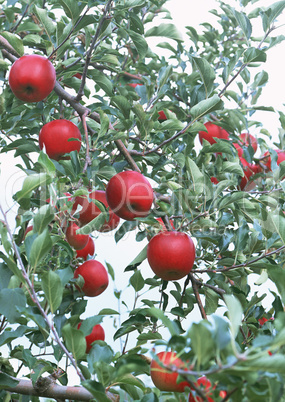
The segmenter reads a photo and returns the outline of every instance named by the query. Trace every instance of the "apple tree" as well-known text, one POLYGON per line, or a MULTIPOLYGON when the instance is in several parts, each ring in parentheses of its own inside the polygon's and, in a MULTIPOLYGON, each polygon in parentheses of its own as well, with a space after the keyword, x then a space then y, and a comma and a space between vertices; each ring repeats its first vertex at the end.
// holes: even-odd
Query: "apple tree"
MULTIPOLYGON (((16 219, 11 220, 11 210, 1 204, 0 293, 0 396, 3 401, 73 400, 120 401, 264 401, 284 399, 285 361, 285 284, 284 262, 285 236, 284 197, 285 153, 285 111, 262 105, 259 100, 268 79, 266 64, 271 48, 285 44, 278 20, 285 7, 285 0, 262 6, 260 0, 220 1, 212 12, 216 25, 208 24, 206 11, 200 30, 187 26, 187 44, 171 19, 166 0, 57 0, 2 0, 0 17, 0 75, 1 79, 0 110, 0 152, 21 161, 17 166, 25 176, 21 189, 13 194, 13 208, 17 209, 16 219), (101 253, 95 242, 107 233, 115 239, 119 249, 123 239, 133 236, 141 252, 120 272, 106 260, 105 265, 96 259, 101 253), (117 288, 103 305, 99 302, 118 276, 126 278, 134 300, 126 300, 123 291, 117 288), (279 138, 271 138, 270 129, 260 123, 259 112, 279 116, 279 138), (257 38, 252 32, 257 23, 262 29, 263 35, 257 38), (85 317, 89 303, 94 303, 93 315, 85 317), (113 342, 106 341, 105 334, 112 335, 113 342), (127 318, 119 315, 127 307, 127 318)), ((6 192, 2 181, 1 193, 6 192)))

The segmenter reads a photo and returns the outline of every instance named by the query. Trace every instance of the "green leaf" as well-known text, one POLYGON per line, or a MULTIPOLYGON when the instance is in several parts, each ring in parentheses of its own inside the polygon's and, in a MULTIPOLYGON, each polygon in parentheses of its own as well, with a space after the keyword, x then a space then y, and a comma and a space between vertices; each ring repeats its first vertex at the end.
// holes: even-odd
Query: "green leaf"
POLYGON ((223 105, 223 101, 221 99, 218 95, 215 95, 205 100, 200 101, 200 102, 191 108, 190 112, 193 120, 196 120, 200 118, 206 114, 210 113, 216 110, 222 109, 223 105))
POLYGON ((265 52, 259 49, 253 47, 249 47, 244 53, 244 61, 245 63, 258 62, 265 62, 267 58, 267 56, 265 52))
POLYGON ((267 269, 267 273, 271 281, 276 285, 279 295, 280 295, 284 305, 285 303, 285 273, 284 269, 278 266, 273 266, 269 269, 267 269))
POLYGON ((41 285, 44 292, 47 300, 49 304, 51 312, 54 314, 57 309, 60 305, 62 300, 63 287, 59 276, 56 272, 55 272, 51 270, 48 271, 42 275, 41 281, 41 285))
POLYGON ((274 3, 267 8, 262 16, 262 20, 264 32, 268 32, 267 31, 271 26, 271 25, 280 14, 281 14, 285 7, 285 0, 274 3))
POLYGON ((232 13, 238 24, 242 30, 246 38, 248 39, 251 37, 252 31, 252 27, 251 23, 249 19, 244 13, 240 12, 239 12, 233 8, 231 8, 232 13))
POLYGON ((39 263, 42 259, 51 249, 53 244, 49 233, 48 228, 46 228, 41 234, 37 235, 32 244, 28 258, 30 263, 33 268, 37 267, 39 263))
POLYGON ((24 292, 22 288, 16 288, 14 289, 4 289, 0 291, 0 310, 2 315, 6 317, 8 321, 12 324, 17 322, 21 316, 21 312, 25 309, 27 301, 24 292))
POLYGON ((171 75, 173 71, 173 69, 171 65, 169 66, 165 66, 160 69, 158 73, 158 92, 167 82, 171 75))
POLYGON ((196 194, 200 194, 203 192, 204 188, 204 176, 196 164, 191 158, 187 157, 186 158, 185 162, 188 173, 189 172, 193 185, 193 189, 196 194))
POLYGON ((135 258, 126 268, 125 271, 128 271, 136 269, 147 257, 147 244, 143 249, 135 258))
POLYGON ((149 29, 145 34, 146 37, 154 37, 152 36, 166 37, 170 39, 172 39, 179 42, 184 40, 183 39, 181 35, 181 34, 178 30, 175 25, 163 23, 158 26, 149 29))
POLYGON ((146 55, 148 51, 148 45, 146 41, 141 34, 137 33, 133 31, 129 30, 128 33, 132 40, 134 44, 141 59, 143 59, 146 55))
POLYGON ((195 66, 199 72, 204 85, 206 96, 206 98, 208 98, 214 87, 215 76, 215 72, 213 68, 207 60, 203 58, 196 57, 192 57, 195 66))
POLYGON ((122 10, 129 9, 135 7, 142 7, 145 5, 146 1, 147 0, 117 0, 116 3, 116 8, 120 9, 118 10, 122 10))
POLYGON ((142 276, 140 271, 138 270, 131 276, 130 281, 130 283, 136 292, 138 292, 143 288, 145 284, 144 279, 142 276))
POLYGON ((127 99, 124 96, 120 95, 116 95, 111 98, 111 103, 115 105, 122 113, 126 119, 128 119, 130 114, 131 108, 131 106, 127 99))
POLYGON ((68 349, 72 354, 75 359, 76 360, 81 359, 85 355, 86 347, 86 341, 83 332, 77 329, 73 328, 70 324, 66 324, 62 329, 62 333, 65 339, 65 342, 68 349))
POLYGON ((110 308, 105 308, 101 310, 100 309, 99 315, 103 316, 106 315, 116 315, 121 314, 115 310, 114 310, 110 308))
POLYGON ((235 339, 239 331, 240 326, 242 322, 243 310, 241 305, 238 299, 231 295, 226 294, 225 296, 224 294, 224 300, 226 304, 228 311, 228 317, 230 321, 230 328, 234 339, 235 339))
POLYGON ((105 389, 102 384, 93 380, 85 380, 87 381, 83 381, 82 384, 96 399, 96 401, 101 402, 110 402, 110 400, 107 396, 105 390, 105 389))
POLYGON ((223 170, 224 172, 236 174, 242 177, 244 176, 244 172, 240 164, 241 163, 226 161, 224 162, 223 163, 223 170))
POLYGON ((9 43, 21 57, 24 53, 24 47, 22 39, 17 35, 14 34, 7 31, 2 31, 1 34, 9 43))
POLYGON ((48 13, 46 9, 42 9, 34 5, 34 10, 36 15, 40 21, 45 30, 49 37, 50 39, 51 37, 55 31, 56 27, 53 22, 53 21, 48 15, 48 13))
POLYGON ((109 364, 112 362, 114 353, 110 346, 105 342, 103 341, 95 341, 97 342, 93 344, 92 348, 89 353, 87 358, 88 364, 89 367, 91 372, 93 371, 93 367, 95 363, 102 362, 109 364))
POLYGON ((151 307, 148 311, 150 315, 162 321, 162 322, 167 328, 172 336, 174 335, 178 335, 179 333, 179 329, 177 325, 174 321, 172 321, 165 315, 163 311, 157 308, 153 307, 151 307))
POLYGON ((214 352, 215 344, 211 334, 210 327, 210 323, 204 320, 200 322, 192 324, 190 329, 187 334, 191 341, 191 346, 197 360, 198 366, 199 367, 210 360, 214 352))
POLYGON ((282 241, 283 245, 285 245, 285 218, 282 216, 278 214, 279 215, 270 215, 270 219, 272 222, 273 226, 275 230, 273 231, 278 233, 282 241))
POLYGON ((113 94, 113 85, 109 78, 103 73, 101 71, 94 69, 89 71, 88 70, 88 75, 91 76, 95 83, 95 85, 98 85, 108 96, 112 96, 113 94))
POLYGON ((31 196, 32 192, 40 186, 42 187, 49 183, 51 179, 51 177, 45 173, 41 173, 37 174, 33 174, 26 177, 23 183, 22 189, 15 194, 15 197, 18 202, 31 196))
POLYGON ((11 377, 5 373, 1 372, 0 375, 0 389, 4 389, 16 387, 19 382, 19 380, 12 377, 11 377))
POLYGON ((75 2, 72 0, 59 0, 59 2, 61 5, 67 17, 71 18, 74 24, 85 6, 84 2, 75 2))
POLYGON ((213 290, 207 287, 204 287, 205 299, 205 308, 206 314, 210 315, 216 312, 216 311, 218 307, 219 299, 219 295, 213 290))
POLYGON ((39 234, 43 232, 43 231, 54 218, 54 214, 53 209, 49 204, 42 206, 34 217, 33 220, 33 231, 39 234))
POLYGON ((107 133, 110 124, 108 116, 100 109, 98 110, 100 117, 100 130, 98 134, 98 138, 102 137, 103 136, 107 133))

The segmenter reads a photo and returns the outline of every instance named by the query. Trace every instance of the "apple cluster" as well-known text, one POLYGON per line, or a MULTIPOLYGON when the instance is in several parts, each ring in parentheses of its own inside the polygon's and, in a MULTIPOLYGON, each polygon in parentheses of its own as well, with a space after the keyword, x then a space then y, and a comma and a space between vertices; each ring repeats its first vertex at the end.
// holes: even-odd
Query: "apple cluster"
MULTIPOLYGON (((250 190, 254 188, 256 184, 253 180, 254 176, 261 172, 271 171, 271 157, 268 150, 259 160, 258 163, 250 163, 245 159, 244 150, 250 146, 255 154, 258 147, 257 139, 250 133, 241 133, 237 142, 233 144, 237 151, 244 174, 239 183, 239 190, 250 190)), ((203 144, 203 140, 205 140, 211 144, 215 144, 217 139, 229 140, 230 138, 229 133, 221 127, 213 122, 208 121, 204 125, 207 131, 199 131, 199 140, 202 146, 203 144)), ((278 165, 285 160, 285 151, 277 149, 276 151, 277 155, 277 165, 278 165)), ((214 176, 210 178, 214 184, 218 184, 219 180, 214 176)))

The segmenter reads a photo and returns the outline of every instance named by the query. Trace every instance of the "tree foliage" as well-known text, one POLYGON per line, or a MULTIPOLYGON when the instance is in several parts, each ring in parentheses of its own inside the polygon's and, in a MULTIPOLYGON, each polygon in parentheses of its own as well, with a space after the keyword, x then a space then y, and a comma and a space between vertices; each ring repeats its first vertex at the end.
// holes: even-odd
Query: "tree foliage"
MULTIPOLYGON (((278 18, 285 7, 285 1, 274 2, 265 9, 259 6, 259 0, 243 0, 233 8, 221 0, 211 12, 216 18, 216 27, 204 22, 200 33, 189 25, 186 30, 191 45, 186 45, 178 28, 172 23, 165 0, 75 1, 71 0, 41 1, 1 1, 0 58, 1 93, 0 98, 0 151, 22 159, 19 168, 26 174, 21 190, 12 195, 18 211, 14 227, 9 224, 9 212, 1 207, 0 320, 0 346, 4 348, 0 358, 0 395, 3 401, 19 398, 36 401, 41 396, 60 399, 59 394, 68 383, 68 367, 73 367, 82 387, 80 400, 94 400, 187 401, 189 393, 169 395, 155 388, 150 380, 149 358, 155 358, 155 350, 173 349, 187 365, 187 370, 174 368, 206 401, 205 395, 194 387, 197 378, 205 374, 215 386, 212 397, 221 402, 220 390, 226 390, 228 401, 273 401, 284 398, 285 293, 284 280, 284 250, 285 246, 284 187, 285 162, 278 163, 276 150, 284 147, 285 113, 259 104, 259 98, 268 80, 266 65, 268 50, 285 40, 278 30, 278 18), (189 233, 196 243, 196 260, 191 273, 183 280, 166 282, 153 275, 146 275, 141 266, 146 263, 146 247, 142 246, 141 251, 121 274, 107 263, 110 282, 118 275, 129 275, 129 285, 134 291, 134 306, 115 329, 111 323, 119 314, 114 305, 98 306, 92 317, 85 318, 81 329, 77 328, 90 300, 79 291, 80 279, 74 280, 73 272, 81 261, 65 238, 66 223, 79 217, 73 209, 74 198, 95 189, 103 190, 114 174, 129 169, 139 171, 151 181, 155 194, 153 208, 147 217, 124 222, 112 232, 118 244, 130 232, 135 233, 136 241, 145 244, 161 227, 156 220, 161 217, 167 228, 189 233), (47 56, 56 68, 57 81, 53 91, 45 100, 37 103, 24 103, 15 97, 8 84, 9 68, 20 55, 33 53, 47 56), (38 134, 44 124, 60 118, 70 120, 79 127, 83 139, 80 153, 72 152, 69 159, 54 161, 39 147, 38 134), (251 145, 242 147, 246 163, 258 165, 260 169, 245 186, 241 186, 245 168, 234 145, 242 132, 255 133, 259 147, 257 154, 251 145), (106 322, 114 334, 114 341, 120 339, 122 347, 118 349, 104 341, 97 341, 87 355, 85 337, 96 324, 106 322), (229 133, 231 139, 198 145, 197 138, 207 121, 215 122, 229 133), (278 114, 280 123, 279 138, 273 143, 268 131, 255 116, 257 111, 278 114), (255 38, 251 29, 256 22, 263 26, 263 37, 255 38), (268 150, 271 157, 271 170, 267 167, 263 155, 268 150), (270 291, 273 304, 265 307, 262 302, 270 291), (252 273, 255 277, 261 292, 252 291, 252 273), (200 310, 201 320, 194 323, 191 314, 200 310), (159 51, 150 45, 152 38, 157 38, 159 51), (33 225, 32 233, 25 235, 27 225, 33 225), (61 383, 52 394, 55 378, 61 383), (23 397, 25 387, 32 396, 23 397), (274 290, 268 290, 269 284, 275 284, 274 290), (165 119, 159 117, 163 110, 165 119)), ((103 214, 80 229, 82 233, 103 236, 99 230, 108 212, 101 206, 103 214)), ((126 305, 120 290, 114 290, 114 297, 122 308, 126 305)))

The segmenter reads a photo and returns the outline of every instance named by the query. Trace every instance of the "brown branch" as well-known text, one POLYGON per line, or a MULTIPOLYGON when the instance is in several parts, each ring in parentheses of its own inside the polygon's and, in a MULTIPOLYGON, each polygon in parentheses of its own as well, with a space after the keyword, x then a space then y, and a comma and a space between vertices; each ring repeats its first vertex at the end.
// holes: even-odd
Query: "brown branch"
POLYGON ((39 392, 35 389, 31 380, 13 378, 14 380, 18 380, 20 382, 16 386, 5 389, 11 393, 15 393, 23 395, 38 396, 57 399, 62 399, 64 400, 69 399, 77 401, 89 401, 95 398, 88 390, 83 387, 67 386, 63 386, 53 383, 46 389, 39 392))
POLYGON ((191 274, 190 272, 189 277, 191 281, 194 294, 200 311, 201 315, 203 319, 207 319, 207 316, 203 305, 200 297, 199 290, 200 282, 197 280, 196 279, 192 273, 191 274))
POLYGON ((209 272, 213 273, 224 272, 234 269, 241 268, 245 268, 250 265, 264 258, 266 258, 271 255, 280 253, 281 251, 285 249, 285 244, 277 249, 267 253, 265 253, 258 257, 254 259, 241 264, 232 265, 232 266, 219 269, 212 269, 198 270, 194 270, 191 272, 198 273, 205 273, 209 272))
POLYGON ((18 58, 21 56, 18 53, 10 44, 1 34, 0 36, 0 48, 4 48, 6 50, 14 56, 18 58))
POLYGON ((53 55, 57 52, 60 47, 61 47, 68 41, 75 29, 82 20, 87 13, 89 11, 90 7, 87 7, 87 8, 84 12, 79 18, 63 41, 52 51, 48 57, 48 59, 51 59, 53 55))
POLYGON ((87 167, 91 165, 90 151, 88 134, 88 130, 86 120, 86 116, 88 115, 88 111, 84 111, 86 112, 81 116, 80 115, 83 126, 85 136, 86 148, 86 157, 85 164, 83 170, 83 174, 87 169, 87 167))
POLYGON ((91 61, 92 54, 101 31, 103 25, 106 19, 108 18, 107 15, 108 14, 113 0, 109 0, 105 7, 103 15, 98 24, 95 34, 93 38, 90 46, 86 55, 86 59, 84 67, 79 90, 77 95, 76 98, 77 101, 80 101, 84 93, 84 88, 86 80, 88 68, 91 61))

